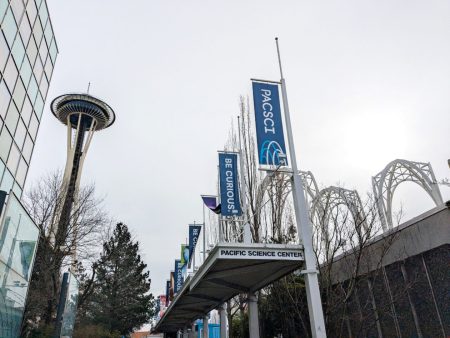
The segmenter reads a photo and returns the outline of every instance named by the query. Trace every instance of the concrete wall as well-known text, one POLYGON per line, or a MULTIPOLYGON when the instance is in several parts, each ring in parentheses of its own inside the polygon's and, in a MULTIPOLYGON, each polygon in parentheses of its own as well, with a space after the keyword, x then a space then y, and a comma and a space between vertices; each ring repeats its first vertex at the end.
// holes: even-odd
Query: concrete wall
MULTIPOLYGON (((342 304, 334 317, 327 318, 327 329, 329 337, 450 337, 450 209, 446 205, 431 210, 378 238, 363 252, 363 268, 355 282, 354 291, 346 304, 342 304)), ((335 296, 340 297, 351 279, 350 267, 355 266, 354 257, 350 254, 339 257, 334 265, 332 278, 335 285, 335 296)))

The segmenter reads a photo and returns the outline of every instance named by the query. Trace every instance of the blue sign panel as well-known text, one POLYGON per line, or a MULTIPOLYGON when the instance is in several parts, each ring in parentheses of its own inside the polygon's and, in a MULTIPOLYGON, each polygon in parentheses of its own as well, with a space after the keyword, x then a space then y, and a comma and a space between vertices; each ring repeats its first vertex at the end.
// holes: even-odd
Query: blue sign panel
POLYGON ((242 213, 239 197, 238 178, 238 173, 237 166, 238 168, 237 154, 233 153, 219 153, 220 188, 221 204, 221 214, 224 216, 240 216, 242 213))
POLYGON ((183 284, 182 266, 181 260, 175 260, 175 270, 174 277, 175 281, 174 286, 174 293, 178 293, 178 292, 181 288, 183 284))
POLYGON ((255 119, 257 138, 259 165, 287 165, 286 149, 285 145, 282 121, 278 85, 258 82, 253 82, 253 96, 255 115, 255 119))
POLYGON ((191 260, 193 255, 194 250, 196 246, 200 234, 201 228, 201 226, 199 225, 189 225, 189 251, 190 249, 189 256, 189 260, 191 260))

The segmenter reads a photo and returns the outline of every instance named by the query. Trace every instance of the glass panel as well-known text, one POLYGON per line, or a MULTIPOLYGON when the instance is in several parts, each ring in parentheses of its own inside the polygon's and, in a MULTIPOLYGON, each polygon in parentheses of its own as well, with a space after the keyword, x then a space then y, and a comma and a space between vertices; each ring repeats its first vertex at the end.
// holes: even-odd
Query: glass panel
POLYGON ((1 81, 0 86, 0 116, 4 119, 6 115, 7 110, 11 97, 7 88, 4 82, 5 81, 1 81))
POLYGON ((0 136, 0 158, 4 161, 2 162, 6 163, 11 146, 12 142, 12 138, 7 129, 3 128, 1 133, 0 136))
POLYGON ((42 115, 44 106, 44 102, 40 94, 38 94, 36 100, 34 107, 36 113, 39 120, 40 120, 42 115))
POLYGON ((7 114, 5 121, 5 124, 8 128, 11 134, 13 134, 15 131, 19 117, 19 113, 17 109, 13 103, 12 102, 9 106, 7 114))
POLYGON ((37 15, 37 10, 35 4, 33 0, 29 0, 27 4, 27 13, 29 20, 31 24, 31 26, 33 26, 35 19, 37 15))
POLYGON ((29 97, 32 104, 34 104, 35 99, 38 91, 38 86, 34 76, 32 76, 29 85, 28 90, 27 92, 29 97))
POLYGON ((22 108, 21 115, 22 118, 26 126, 28 126, 29 122, 32 112, 32 107, 30 102, 28 98, 26 96, 25 102, 22 108))
POLYGON ((25 159, 28 163, 30 163, 33 147, 33 142, 30 136, 28 134, 26 138, 26 139, 22 153, 25 159))
POLYGON ((35 75, 37 81, 39 81, 41 77, 43 70, 43 65, 40 59, 40 57, 37 57, 36 60, 33 71, 35 75))
POLYGON ((14 179, 10 172, 6 169, 0 186, 0 190, 7 191, 8 193, 11 189, 13 185, 14 181, 14 179))
POLYGON ((24 16, 21 22, 20 26, 19 31, 25 46, 27 45, 29 38, 31 34, 31 27, 28 20, 26 16, 24 16))
POLYGON ((45 73, 49 82, 51 79, 53 69, 53 65, 49 56, 46 61, 45 68, 44 66, 45 73))
POLYGON ((32 115, 32 116, 28 130, 33 140, 35 140, 36 136, 38 130, 39 122, 35 114, 32 115))
POLYGON ((8 6, 8 0, 0 0, 0 24, 2 20, 8 6))
POLYGON ((61 336, 66 337, 72 337, 73 333, 76 315, 78 298, 79 292, 79 287, 78 282, 76 278, 73 274, 69 272, 69 282, 65 307, 64 309, 61 332, 61 336))
POLYGON ((39 47, 43 34, 43 30, 39 19, 36 19, 33 30, 33 34, 35 38, 36 42, 36 43, 39 47))
POLYGON ((16 63, 16 64, 19 69, 21 65, 25 54, 25 49, 21 40, 20 36, 18 36, 15 41, 12 50, 12 54, 16 63))
POLYGON ((3 34, 0 34, 0 71, 4 71, 3 70, 6 64, 7 59, 9 55, 9 48, 3 36, 3 34))
POLYGON ((19 78, 17 81, 15 89, 13 93, 13 98, 15 103, 19 110, 23 107, 22 106, 26 93, 25 88, 22 83, 21 79, 19 78))
POLYGON ((10 57, 7 63, 4 74, 4 79, 10 91, 11 92, 12 92, 17 78, 18 76, 18 72, 12 57, 10 55, 10 57))
POLYGON ((7 168, 13 173, 15 173, 21 156, 20 157, 20 152, 17 146, 13 142, 12 145, 7 163, 7 168))
POLYGON ((22 190, 18 184, 17 181, 16 181, 13 186, 12 190, 15 195, 19 197, 21 197, 22 193, 22 190))
POLYGON ((55 39, 53 38, 50 48, 50 54, 53 64, 55 64, 57 53, 57 49, 55 39))
POLYGON ((0 181, 1 179, 5 169, 5 165, 1 159, 0 162, 0 181))
POLYGON ((46 26, 45 29, 44 34, 48 45, 50 45, 50 41, 51 42, 53 37, 53 33, 51 23, 52 22, 48 21, 46 26))
POLYGON ((4 18, 4 20, 2 24, 2 28, 6 39, 10 47, 11 46, 12 46, 13 41, 17 31, 17 26, 12 13, 10 9, 8 9, 4 18))
POLYGON ((37 8, 41 8, 40 7, 42 0, 35 0, 36 6, 37 8))
POLYGON ((41 60, 45 60, 47 57, 48 52, 48 48, 46 44, 47 43, 41 43, 39 50, 39 55, 40 53, 41 60))
POLYGON ((44 27, 46 25, 48 18, 48 12, 45 0, 41 5, 39 10, 39 14, 41 21, 44 27))
POLYGON ((29 58, 31 66, 32 64, 33 66, 38 52, 36 44, 33 37, 31 37, 28 43, 27 50, 27 54, 29 58))
POLYGON ((21 0, 12 0, 10 3, 10 5, 13 11, 14 15, 16 19, 16 22, 20 22, 21 17, 24 11, 24 6, 21 0))
POLYGON ((15 131, 16 126, 19 118, 19 113, 17 109, 13 103, 11 103, 8 109, 8 112, 5 121, 5 123, 9 130, 12 135, 15 131))
POLYGON ((25 87, 27 87, 32 73, 31 65, 30 64, 27 57, 25 57, 20 70, 20 74, 24 83, 25 87))
POLYGON ((28 215, 23 207, 16 197, 11 194, 8 198, 8 200, 3 221, 0 227, 0 278, 3 282, 0 287, 0 303, 5 306, 0 317, 0 336, 9 338, 15 337, 19 337, 26 296, 37 247, 37 241, 39 233, 38 228, 28 215))
POLYGON ((28 168, 28 166, 23 158, 20 161, 19 166, 17 170, 16 176, 16 180, 21 187, 25 186, 24 185, 25 180, 28 168))
POLYGON ((14 137, 14 139, 20 149, 22 149, 22 147, 24 143, 27 132, 24 122, 20 118, 14 137))

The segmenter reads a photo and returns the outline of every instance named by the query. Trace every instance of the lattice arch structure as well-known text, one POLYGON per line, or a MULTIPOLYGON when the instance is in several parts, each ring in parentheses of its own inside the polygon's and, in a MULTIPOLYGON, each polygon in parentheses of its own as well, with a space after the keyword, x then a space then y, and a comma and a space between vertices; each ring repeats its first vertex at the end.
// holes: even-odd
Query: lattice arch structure
POLYGON ((367 232, 368 227, 366 221, 366 217, 358 192, 355 190, 350 190, 343 188, 334 186, 330 186, 320 191, 312 202, 311 215, 311 219, 316 218, 318 223, 317 225, 321 230, 324 241, 327 240, 328 232, 328 227, 331 215, 334 209, 341 205, 343 205, 347 207, 351 214, 357 231, 359 231, 362 225, 367 232))
POLYGON ((443 204, 443 199, 430 163, 414 162, 400 159, 396 159, 388 164, 382 171, 372 178, 372 182, 374 194, 377 204, 379 214, 382 225, 384 231, 393 228, 392 211, 392 205, 393 195, 399 184, 409 181, 417 184, 425 190, 437 206, 443 204))

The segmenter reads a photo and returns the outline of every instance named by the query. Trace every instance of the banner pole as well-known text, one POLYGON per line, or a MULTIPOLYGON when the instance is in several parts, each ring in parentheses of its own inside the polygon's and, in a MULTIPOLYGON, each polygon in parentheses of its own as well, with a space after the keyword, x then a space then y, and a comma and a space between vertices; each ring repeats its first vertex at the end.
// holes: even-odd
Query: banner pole
POLYGON ((316 263, 316 258, 313 250, 312 239, 312 226, 310 222, 308 207, 306 203, 301 176, 298 171, 292 130, 287 96, 286 83, 283 75, 278 38, 275 38, 277 51, 281 81, 281 87, 287 135, 288 139, 290 158, 293 174, 291 182, 299 241, 303 244, 305 259, 306 270, 302 271, 305 277, 305 283, 307 294, 307 299, 312 335, 315 338, 326 338, 326 333, 318 279, 318 273, 316 263))
POLYGON ((206 233, 205 235, 206 229, 205 212, 205 205, 206 204, 202 203, 203 208, 202 212, 203 210, 203 232, 202 236, 203 240, 203 260, 202 265, 205 261, 206 257, 206 233))

